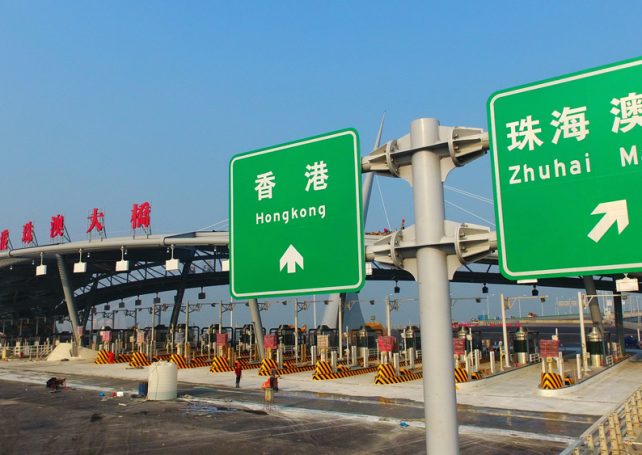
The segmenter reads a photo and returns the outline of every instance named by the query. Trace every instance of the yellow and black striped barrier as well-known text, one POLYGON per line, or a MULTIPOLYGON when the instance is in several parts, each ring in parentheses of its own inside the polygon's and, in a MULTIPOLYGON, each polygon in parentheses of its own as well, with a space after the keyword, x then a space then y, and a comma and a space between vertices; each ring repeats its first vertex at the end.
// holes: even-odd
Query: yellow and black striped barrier
POLYGON ((229 372, 234 370, 228 363, 227 358, 218 356, 213 358, 211 363, 210 372, 229 372))
POLYGON ((421 372, 402 371, 402 374, 399 376, 394 376, 390 377, 378 375, 375 379, 375 384, 389 384, 407 382, 417 380, 423 378, 423 373, 421 372))
POLYGON ((564 383, 566 386, 570 386, 575 384, 575 379, 569 375, 565 375, 564 382, 564 383))
POLYGON ((393 365, 389 364, 380 364, 377 368, 377 377, 381 377, 392 378, 397 376, 393 365))
POLYGON ((211 360, 210 360, 205 356, 200 356, 192 359, 189 365, 190 368, 209 367, 211 364, 211 360))
POLYGON ((159 354, 161 355, 157 355, 153 356, 152 360, 155 361, 162 361, 160 360, 166 361, 170 361, 171 355, 173 354, 159 354))
POLYGON ((128 363, 131 361, 132 355, 130 354, 119 354, 117 357, 116 363, 128 363))
POLYGON ((132 354, 131 359, 129 363, 130 366, 135 367, 149 366, 151 363, 147 358, 147 356, 139 352, 137 352, 132 354))
MULTIPOLYGON (((264 359, 261 364, 258 375, 263 376, 269 376, 274 368, 279 375, 310 371, 315 369, 315 366, 311 365, 297 366, 289 361, 283 362, 283 367, 279 368, 277 362, 271 359, 264 359)), ((339 365, 338 368, 346 368, 339 365)))
POLYGON ((454 371, 455 382, 457 383, 461 383, 468 382, 468 375, 467 371, 463 368, 455 368, 454 371))
POLYGON ((97 354, 95 362, 95 364, 110 364, 108 356, 110 351, 100 350, 97 354))
POLYGON ((472 372, 471 375, 471 379, 475 380, 479 380, 483 378, 483 376, 481 372, 472 372))
POLYGON ((176 364, 178 369, 184 369, 189 368, 189 367, 184 356, 176 354, 171 354, 170 357, 169 361, 176 364))
POLYGON ((377 371, 377 367, 360 368, 351 370, 342 365, 338 365, 336 373, 332 372, 332 365, 328 362, 323 362, 319 361, 316 366, 314 375, 313 376, 313 380, 323 380, 336 379, 353 376, 375 372, 377 371))
POLYGON ((272 370, 280 370, 276 361, 272 359, 265 358, 261 363, 258 374, 261 376, 268 376, 270 375, 272 370))
POLYGON ((557 373, 541 373, 540 388, 546 390, 551 390, 560 389, 564 387, 564 382, 561 376, 557 373))

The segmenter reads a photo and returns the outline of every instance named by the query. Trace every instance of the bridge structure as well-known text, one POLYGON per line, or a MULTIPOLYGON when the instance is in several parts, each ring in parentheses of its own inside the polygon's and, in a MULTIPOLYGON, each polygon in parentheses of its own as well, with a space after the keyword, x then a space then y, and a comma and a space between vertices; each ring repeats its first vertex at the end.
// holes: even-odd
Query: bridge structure
MULTIPOLYGON (((136 296, 171 291, 175 292, 170 325, 176 327, 186 289, 228 285, 229 233, 224 231, 198 231, 179 234, 153 235, 147 233, 137 236, 93 239, 28 246, 0 251, 0 318, 68 317, 79 342, 78 330, 86 326, 90 314, 97 305, 136 296)), ((454 243, 440 245, 452 259, 447 263, 450 282, 496 284, 515 284, 498 272, 495 235, 485 227, 444 221, 442 228, 454 243)), ((373 264, 367 280, 403 281, 416 279, 410 272, 417 265, 411 251, 417 249, 414 236, 423 232, 417 225, 382 234, 365 234, 366 260, 373 264)), ((482 155, 488 149, 488 135, 479 129, 439 126, 439 141, 429 147, 440 156, 443 177, 450 170, 482 155)), ((393 177, 404 176, 409 163, 405 152, 398 147, 409 147, 409 134, 380 147, 383 119, 372 153, 362 159, 364 221, 367 217, 370 196, 374 175, 393 177)), ((611 276, 543 278, 536 283, 541 287, 585 289, 587 295, 595 295, 598 290, 616 292, 615 278, 611 276)), ((343 299, 335 295, 330 300, 323 323, 336 328, 339 312, 344 312, 343 299)), ((343 321, 352 326, 364 323, 359 305, 349 305, 343 321)), ((248 301, 256 331, 260 333, 262 326, 256 298, 248 301)), ((593 323, 601 328, 601 316, 597 299, 589 299, 589 306, 593 323)), ((616 327, 622 328, 622 301, 615 296, 616 327)), ((333 267, 340 258, 327 258, 327 268, 333 267)), ((258 261, 262 251, 256 251, 258 261)))
MULTIPOLYGON (((0 319, 69 318, 74 328, 86 326, 92 311, 96 306, 129 298, 165 292, 175 292, 170 324, 176 326, 186 290, 229 285, 229 273, 225 264, 229 256, 227 231, 201 231, 180 234, 117 237, 60 243, 5 250, 0 252, 0 319), (127 269, 117 268, 123 261, 127 262, 127 269)), ((496 255, 491 254, 474 266, 463 266, 455 273, 452 281, 461 283, 516 284, 499 274, 496 255)), ((414 279, 408 272, 373 261, 372 273, 366 279, 378 281, 409 281, 414 279)), ((540 279, 538 286, 581 289, 585 285, 581 277, 540 279)), ((358 312, 351 318, 348 313, 343 317, 347 324, 357 326, 364 321, 358 306, 351 306, 345 313, 358 312)), ((615 288, 612 277, 602 277, 594 282, 597 290, 611 291, 615 288)), ((366 250, 383 237, 377 234, 366 234, 366 250)))

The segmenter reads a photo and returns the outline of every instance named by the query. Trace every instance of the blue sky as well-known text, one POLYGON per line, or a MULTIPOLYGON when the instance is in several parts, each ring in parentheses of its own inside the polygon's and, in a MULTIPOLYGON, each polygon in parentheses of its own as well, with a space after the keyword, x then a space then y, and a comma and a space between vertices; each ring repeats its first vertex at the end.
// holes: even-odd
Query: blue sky
MULTIPOLYGON (((21 225, 33 219, 41 243, 47 241, 50 216, 63 213, 73 240, 83 240, 87 214, 94 206, 104 209, 109 236, 127 235, 130 205, 135 202, 151 201, 154 233, 190 231, 219 223, 228 217, 228 161, 234 154, 350 126, 359 130, 363 155, 371 149, 382 113, 387 112, 383 141, 405 135, 413 118, 437 117, 444 124, 487 128, 486 100, 493 91, 642 55, 639 32, 630 19, 642 16, 642 4, 635 2, 456 2, 257 2, 0 2, 0 145, 3 175, 0 181, 0 229, 9 228, 14 245, 19 245, 21 225)), ((374 189, 367 230, 399 225, 402 218, 412 224, 411 191, 405 182, 382 178, 374 189)), ((451 174, 446 184, 492 199, 489 161, 487 156, 451 174)), ((492 206, 447 190, 447 201, 492 222, 492 206)), ((366 286, 364 296, 381 300, 394 284, 366 286)), ((483 224, 480 220, 448 204, 447 218, 483 224)), ((398 324, 417 318, 416 302, 392 317, 398 324)), ((464 302, 455 306, 455 319, 485 312, 464 302)), ((453 286, 454 295, 478 295, 480 286, 453 286)), ((530 289, 491 287, 491 293, 522 294, 530 289)), ((413 297, 416 292, 412 284, 403 284, 402 297, 413 297)), ((380 304, 363 312, 384 318, 380 304)), ((209 295, 227 298, 227 290, 211 290, 209 295)), ((281 317, 276 310, 265 318, 274 323, 281 317)))

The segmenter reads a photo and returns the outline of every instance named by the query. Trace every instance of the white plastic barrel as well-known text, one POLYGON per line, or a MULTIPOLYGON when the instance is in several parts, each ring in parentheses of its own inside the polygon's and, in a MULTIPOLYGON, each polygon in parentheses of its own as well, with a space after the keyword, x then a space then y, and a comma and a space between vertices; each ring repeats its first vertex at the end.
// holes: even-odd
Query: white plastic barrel
POLYGON ((148 382, 148 389, 147 400, 169 400, 177 398, 177 365, 171 362, 160 361, 151 363, 148 382))

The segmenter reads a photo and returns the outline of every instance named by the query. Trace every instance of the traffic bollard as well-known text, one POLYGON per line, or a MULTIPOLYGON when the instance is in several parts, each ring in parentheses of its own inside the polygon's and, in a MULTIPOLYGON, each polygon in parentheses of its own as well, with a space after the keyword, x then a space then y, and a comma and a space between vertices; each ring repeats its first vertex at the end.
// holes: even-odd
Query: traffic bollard
POLYGON ((393 361, 396 377, 400 376, 400 360, 399 353, 394 353, 393 356, 393 361))
POLYGON ((317 347, 315 346, 311 346, 310 353, 311 351, 311 365, 316 365, 317 361, 317 347))
POLYGON ((490 357, 489 361, 490 363, 490 370, 491 374, 495 374, 495 355, 494 351, 490 351, 489 355, 490 357))

